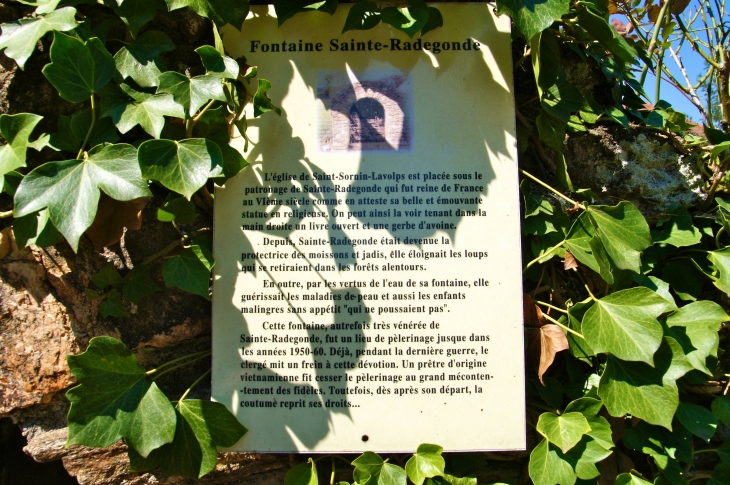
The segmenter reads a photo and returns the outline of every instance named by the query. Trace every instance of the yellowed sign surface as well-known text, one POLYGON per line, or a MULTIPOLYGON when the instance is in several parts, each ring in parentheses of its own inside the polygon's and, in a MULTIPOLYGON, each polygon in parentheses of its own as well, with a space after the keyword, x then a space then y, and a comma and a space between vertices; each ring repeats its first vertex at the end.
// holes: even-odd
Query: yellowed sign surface
POLYGON ((268 114, 249 121, 250 165, 216 192, 213 306, 213 398, 229 407, 249 430, 234 450, 268 452, 319 451, 323 452, 412 451, 421 443, 436 443, 448 450, 525 450, 525 421, 518 185, 508 17, 496 18, 487 4, 441 4, 445 26, 414 39, 384 24, 372 30, 340 33, 350 6, 341 6, 333 17, 318 13, 296 15, 279 28, 272 8, 254 7, 242 30, 224 29, 224 44, 233 57, 244 56, 273 87, 268 93, 283 115, 268 114))

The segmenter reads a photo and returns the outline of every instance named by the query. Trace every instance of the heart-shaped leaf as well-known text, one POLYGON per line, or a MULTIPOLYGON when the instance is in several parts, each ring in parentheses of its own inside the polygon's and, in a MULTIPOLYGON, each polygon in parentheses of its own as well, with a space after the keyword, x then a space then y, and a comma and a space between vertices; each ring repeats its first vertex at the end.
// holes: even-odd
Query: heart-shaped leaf
POLYGON ((189 248, 185 248, 179 255, 169 259, 163 264, 162 272, 165 282, 168 287, 177 287, 185 291, 203 296, 204 298, 209 299, 210 275, 211 270, 215 263, 213 256, 205 247, 193 244, 189 248))
POLYGON ((158 85, 160 75, 166 70, 166 66, 159 54, 175 49, 175 45, 168 36, 161 32, 152 30, 145 32, 132 42, 122 47, 114 56, 116 67, 123 78, 131 77, 140 87, 153 87, 158 85))
POLYGON ((215 47, 209 46, 201 46, 195 50, 199 55, 208 75, 221 78, 238 79, 240 68, 237 62, 233 59, 220 53, 215 47))
POLYGON ((443 450, 441 446, 429 444, 420 444, 416 452, 407 462, 405 468, 407 475, 415 485, 422 485, 425 479, 430 477, 441 476, 444 472, 445 462, 441 454, 443 450))
POLYGON ((207 75, 190 78, 176 72, 166 72, 159 76, 159 82, 158 93, 168 93, 172 95, 175 102, 181 106, 186 113, 191 117, 205 104, 211 100, 226 101, 226 97, 223 91, 222 86, 221 79, 218 77, 207 75))
POLYGON ((34 114, 22 113, 21 114, 11 115, 6 114, 0 115, 0 133, 7 143, 0 147, 0 176, 15 170, 18 168, 26 166, 26 152, 29 145, 29 138, 34 128, 43 118, 34 114))
POLYGON ((15 60, 22 69, 36 47, 38 40, 50 31, 68 31, 73 29, 79 24, 75 21, 76 9, 69 7, 64 7, 41 17, 18 20, 0 25, 0 51, 5 49, 5 55, 15 60))
POLYGON ((563 453, 566 453, 578 443, 585 434, 591 430, 586 418, 581 413, 575 412, 566 413, 559 416, 549 412, 541 414, 537 424, 536 429, 552 443, 559 447, 563 453))

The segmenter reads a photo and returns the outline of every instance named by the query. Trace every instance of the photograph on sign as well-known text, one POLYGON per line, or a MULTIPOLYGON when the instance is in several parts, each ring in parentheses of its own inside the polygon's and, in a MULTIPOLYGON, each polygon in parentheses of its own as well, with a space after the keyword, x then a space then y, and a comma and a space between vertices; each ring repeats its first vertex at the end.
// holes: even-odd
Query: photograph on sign
POLYGON ((421 443, 437 443, 447 450, 525 450, 526 444, 519 195, 512 83, 509 18, 495 16, 488 4, 440 4, 445 26, 413 39, 384 23, 371 30, 340 33, 350 6, 340 6, 333 17, 321 13, 294 17, 279 28, 273 6, 253 6, 242 31, 224 27, 223 42, 230 55, 258 68, 258 76, 274 85, 266 94, 282 114, 257 117, 247 112, 248 166, 215 191, 212 397, 227 406, 249 431, 231 450, 263 452, 312 452, 413 451, 421 443))

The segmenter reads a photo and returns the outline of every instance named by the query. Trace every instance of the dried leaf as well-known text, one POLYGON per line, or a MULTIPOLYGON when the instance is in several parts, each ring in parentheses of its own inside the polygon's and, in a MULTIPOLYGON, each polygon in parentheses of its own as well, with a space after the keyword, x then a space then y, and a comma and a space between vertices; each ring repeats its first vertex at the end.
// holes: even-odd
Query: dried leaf
POLYGON ((564 268, 566 271, 571 269, 578 268, 579 266, 577 261, 573 255, 571 254, 569 250, 566 250, 566 252, 564 262, 564 268))
POLYGON ((86 232, 97 250, 119 242, 126 226, 127 230, 140 230, 142 221, 142 211, 149 201, 150 197, 143 197, 124 202, 113 199, 102 193, 97 212, 93 223, 86 232))
POLYGON ((561 328, 554 324, 546 324, 539 328, 540 350, 540 356, 539 360, 538 377, 544 386, 543 376, 553 362, 557 353, 570 347, 566 336, 561 328))
POLYGON ((679 16, 686 8, 689 4, 691 0, 675 0, 673 4, 672 5, 672 12, 675 16, 679 16))
POLYGON ((647 8, 647 11, 650 22, 656 23, 658 19, 661 10, 661 6, 656 5, 652 5, 647 8))
POLYGON ((609 0, 608 2, 608 6, 609 14, 612 15, 618 12, 618 9, 616 4, 614 0, 609 0))
POLYGON ((527 327, 539 327, 544 325, 544 318, 541 310, 534 302, 531 296, 527 294, 523 294, 523 303, 524 325, 527 327))

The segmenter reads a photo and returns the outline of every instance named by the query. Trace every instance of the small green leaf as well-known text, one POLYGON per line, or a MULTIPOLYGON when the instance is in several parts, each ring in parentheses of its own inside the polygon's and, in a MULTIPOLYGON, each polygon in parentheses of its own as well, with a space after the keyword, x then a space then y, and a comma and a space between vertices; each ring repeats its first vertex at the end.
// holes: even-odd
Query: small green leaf
POLYGON ((159 85, 157 93, 168 93, 172 95, 176 103, 182 107, 185 112, 191 117, 205 104, 211 100, 226 101, 226 97, 223 91, 222 86, 221 78, 209 75, 198 76, 191 78, 176 72, 166 72, 159 76, 159 85))
POLYGON ((42 120, 41 116, 25 113, 11 115, 6 114, 0 115, 0 133, 7 143, 0 147, 0 175, 4 175, 7 173, 26 166, 26 152, 29 145, 29 139, 32 132, 36 125, 42 120))
MULTIPOLYGON (((675 421, 672 432, 660 426, 651 425, 645 422, 641 422, 625 431, 622 441, 627 447, 652 456, 656 458, 665 457, 691 463, 693 450, 692 435, 682 424, 675 421)), ((662 467, 666 467, 669 463, 664 463, 662 467)))
POLYGON ((626 63, 633 63, 638 57, 636 50, 620 35, 616 31, 604 18, 597 15, 587 8, 582 8, 579 12, 579 25, 583 28, 606 48, 612 52, 617 58, 626 63))
POLYGON ((161 32, 152 30, 145 32, 132 42, 122 47, 114 56, 116 67, 123 78, 130 78, 142 87, 153 87, 158 85, 160 76, 167 67, 159 54, 175 49, 175 45, 168 36, 161 32))
POLYGON ((407 481, 407 475, 405 470, 399 466, 384 462, 380 456, 372 452, 365 452, 356 459, 352 463, 356 468, 354 475, 357 482, 364 485, 367 481, 367 485, 406 485, 407 481))
POLYGON ((142 298, 160 290, 158 286, 154 282, 150 276, 151 266, 141 264, 136 266, 124 277, 123 284, 123 293, 125 298, 136 304, 140 302, 142 298))
POLYGON ((667 281, 679 298, 686 301, 692 301, 697 300, 701 293, 706 279, 690 260, 686 259, 677 260, 666 262, 661 273, 663 279, 667 281))
POLYGON ((718 268, 719 276, 717 280, 712 282, 715 286, 725 293, 730 293, 730 247, 719 250, 713 251, 708 254, 708 259, 718 268))
POLYGON ((105 0, 105 5, 113 8, 115 14, 120 17, 127 26, 132 36, 136 37, 139 30, 149 22, 153 20, 158 10, 167 11, 167 6, 163 0, 124 0, 118 3, 118 0, 105 0))
POLYGON ((25 63, 35 49, 39 39, 51 31, 68 31, 73 29, 79 24, 75 21, 76 9, 69 7, 65 7, 54 11, 42 17, 23 19, 0 25, 1 34, 0 39, 0 51, 5 50, 5 55, 15 60, 23 70, 25 63))
POLYGON ((568 13, 570 8, 570 3, 566 0, 550 0, 543 2, 532 0, 499 0, 497 3, 497 10, 499 14, 508 14, 513 20, 518 32, 522 34, 528 41, 536 34, 550 27, 556 20, 560 20, 562 16, 568 13))
POLYGON ((15 216, 21 217, 47 207, 53 224, 69 242, 75 252, 78 247, 79 239, 94 220, 100 196, 100 189, 115 200, 126 201, 142 197, 151 196, 146 180, 142 179, 137 159, 137 150, 131 145, 119 144, 113 145, 99 146, 89 152, 87 160, 69 160, 43 164, 29 173, 20 184, 15 195, 15 216))
POLYGON ((155 95, 135 90, 126 84, 120 85, 121 90, 116 90, 115 105, 107 110, 112 117, 114 123, 121 133, 126 133, 139 124, 148 134, 158 139, 165 122, 165 116, 181 118, 185 116, 183 110, 169 94, 155 95))
POLYGON ((685 427, 693 434, 703 440, 708 442, 715 432, 717 427, 718 421, 711 411, 700 405, 684 402, 680 402, 677 411, 677 417, 680 423, 685 427))
POLYGON ((578 443, 585 434, 592 430, 583 414, 576 412, 566 413, 560 416, 548 412, 540 415, 536 428, 538 432, 547 438, 552 443, 559 447, 563 453, 566 453, 578 443))
POLYGON ((666 321, 672 335, 682 346, 688 360, 695 369, 710 375, 712 374, 707 368, 705 362, 706 358, 714 353, 715 357, 719 338, 718 331, 723 322, 730 320, 730 318, 718 304, 707 300, 690 303, 669 316, 666 321))
POLYGON ((235 60, 218 52, 215 47, 205 45, 200 47, 195 50, 199 55, 208 75, 214 76, 220 78, 237 79, 239 75, 239 65, 235 60))
POLYGON ((316 466, 312 458, 309 458, 307 463, 304 463, 297 465, 289 470, 286 474, 284 480, 284 485, 318 485, 318 478, 316 466))
POLYGON ((44 209, 21 217, 15 217, 13 224, 14 237, 19 248, 23 248, 32 244, 42 247, 52 246, 63 240, 63 236, 57 230, 50 219, 49 213, 48 209, 44 209))
POLYGON ((183 195, 190 201, 193 194, 204 185, 209 177, 219 175, 222 170, 222 155, 218 145, 209 140, 196 138, 179 141, 165 140, 150 140, 139 145, 138 158, 142 173, 145 178, 159 181, 167 188, 183 195))
POLYGON ((350 7, 343 29, 342 33, 352 30, 368 30, 379 24, 381 19, 380 9, 375 2, 368 0, 360 0, 350 7))
POLYGON ((617 476, 615 483, 615 485, 651 485, 651 482, 648 482, 630 473, 622 473, 617 476))
POLYGON ((205 247, 194 244, 184 249, 179 255, 169 259, 163 264, 162 272, 165 282, 168 287, 177 287, 185 291, 203 296, 204 298, 209 299, 210 275, 211 270, 215 263, 213 256, 205 247))
POLYGON ((604 372, 601 377, 598 393, 610 414, 617 417, 630 414, 645 421, 671 429, 671 422, 679 403, 678 389, 675 381, 693 368, 688 362, 680 345, 672 337, 665 337, 664 341, 654 356, 654 366, 641 362, 625 362, 609 354, 604 372))
POLYGON ((113 263, 108 263, 99 271, 92 276, 92 282, 98 287, 103 290, 110 286, 115 287, 115 288, 122 283, 122 278, 118 271, 113 263))
POLYGON ((90 98, 92 94, 97 93, 110 81, 116 71, 114 61, 102 42, 97 38, 91 38, 85 43, 76 38, 54 31, 54 38, 50 53, 51 63, 43 67, 43 73, 64 99, 77 103, 85 101, 90 98))
POLYGON ((691 246, 698 243, 702 236, 700 232, 692 223, 692 219, 685 206, 677 206, 671 211, 668 216, 662 219, 661 224, 656 224, 661 228, 651 232, 652 239, 656 243, 670 244, 676 247, 680 247, 691 246))
POLYGON ((443 450, 441 446, 429 444, 420 444, 416 452, 407 462, 405 468, 407 475, 415 485, 422 485, 425 479, 430 477, 441 476, 444 472, 445 462, 441 454, 443 450))
POLYGON ((713 399, 711 406, 712 412, 717 418, 720 421, 727 426, 730 427, 730 397, 726 396, 718 396, 713 399))
POLYGON ((254 117, 257 117, 266 112, 273 111, 279 115, 281 115, 281 109, 273 105, 273 104, 267 93, 272 87, 271 83, 268 80, 259 78, 258 81, 258 87, 253 99, 254 107, 254 117))
POLYGON ((555 448, 545 439, 538 444, 533 450, 530 455, 529 466, 529 475, 535 485, 573 485, 577 478, 570 464, 559 455, 559 450, 555 448))
POLYGON ((117 289, 112 290, 106 295, 106 299, 100 304, 100 312, 103 317, 113 316, 122 317, 128 317, 129 314, 124 306, 121 295, 117 289))
POLYGON ((380 15, 382 22, 391 25, 397 29, 406 33, 411 38, 426 25, 429 18, 429 13, 425 3, 421 2, 421 5, 411 5, 415 3, 411 0, 408 7, 387 7, 383 8, 380 15))
POLYGON ((670 308, 669 302, 654 292, 643 286, 615 292, 599 300, 586 313, 581 324, 582 332, 591 348, 598 353, 609 353, 622 360, 647 362, 650 366, 654 362, 652 357, 662 342, 663 330, 656 318, 670 308))
POLYGON ((175 221, 181 224, 190 224, 196 219, 198 214, 196 210, 195 204, 183 197, 170 198, 161 208, 158 208, 157 215, 158 220, 165 222, 175 221))
POLYGON ((426 22, 421 29, 420 36, 423 36, 427 33, 435 29, 443 26, 443 18, 441 12, 435 7, 430 6, 426 8, 428 13, 428 18, 426 22))
POLYGON ((69 367, 80 383, 65 394, 72 403, 68 414, 69 432, 68 445, 79 444, 96 447, 106 447, 123 438, 129 447, 145 457, 153 450, 173 440, 176 422, 175 411, 167 398, 149 378, 127 347, 120 341, 111 337, 94 337, 84 353, 67 357, 69 367))
POLYGON ((623 201, 615 206, 589 206, 586 211, 614 264, 620 269, 624 269, 639 273, 641 264, 640 257, 642 251, 653 244, 648 225, 640 211, 631 202, 623 201))

